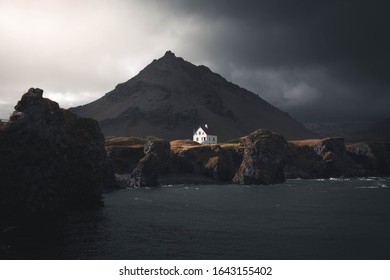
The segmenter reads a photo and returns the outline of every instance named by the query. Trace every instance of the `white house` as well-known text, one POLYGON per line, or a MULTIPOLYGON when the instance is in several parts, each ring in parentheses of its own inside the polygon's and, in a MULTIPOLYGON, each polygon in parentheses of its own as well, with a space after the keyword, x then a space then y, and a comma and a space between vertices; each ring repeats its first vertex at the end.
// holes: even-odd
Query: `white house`
POLYGON ((217 144, 217 137, 215 133, 216 132, 211 131, 206 123, 203 127, 203 125, 198 127, 195 131, 194 129, 193 137, 193 141, 195 141, 201 144, 217 144))

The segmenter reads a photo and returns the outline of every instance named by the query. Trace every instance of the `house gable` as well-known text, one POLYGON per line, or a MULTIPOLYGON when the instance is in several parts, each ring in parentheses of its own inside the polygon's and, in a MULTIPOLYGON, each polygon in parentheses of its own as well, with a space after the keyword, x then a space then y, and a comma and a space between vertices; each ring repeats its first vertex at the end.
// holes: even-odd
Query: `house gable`
POLYGON ((195 131, 194 129, 193 137, 193 141, 197 142, 201 144, 217 144, 217 135, 213 133, 211 133, 211 131, 206 125, 204 126, 199 126, 195 131))

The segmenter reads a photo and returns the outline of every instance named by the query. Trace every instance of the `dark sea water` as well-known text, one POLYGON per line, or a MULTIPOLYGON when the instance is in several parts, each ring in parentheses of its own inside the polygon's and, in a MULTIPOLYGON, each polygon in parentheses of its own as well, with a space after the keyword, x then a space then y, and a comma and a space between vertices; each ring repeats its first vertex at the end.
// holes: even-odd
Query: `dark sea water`
POLYGON ((105 207, 96 211, 74 215, 58 229, 54 232, 46 231, 42 234, 21 238, 7 251, 9 258, 36 259, 390 259, 390 178, 362 178, 347 180, 288 180, 285 184, 266 186, 212 185, 195 186, 187 185, 166 186, 155 189, 127 189, 104 194, 105 207))

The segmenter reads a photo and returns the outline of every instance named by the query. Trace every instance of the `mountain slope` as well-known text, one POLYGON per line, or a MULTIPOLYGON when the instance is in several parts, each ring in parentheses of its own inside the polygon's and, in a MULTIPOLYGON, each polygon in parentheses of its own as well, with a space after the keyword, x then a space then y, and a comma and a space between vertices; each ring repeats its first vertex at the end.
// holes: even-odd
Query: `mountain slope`
POLYGON ((86 105, 70 109, 81 116, 94 118, 99 121, 105 135, 126 136, 138 136, 142 137, 153 135, 169 140, 176 139, 191 138, 193 128, 206 123, 218 133, 219 140, 226 140, 236 138, 250 133, 259 128, 266 128, 280 133, 290 139, 298 139, 315 137, 315 134, 293 119, 287 114, 274 107, 256 95, 228 81, 204 66, 196 66, 190 63, 168 51, 162 58, 155 60, 144 69, 136 76, 124 83, 119 84, 112 90, 99 99, 86 105))

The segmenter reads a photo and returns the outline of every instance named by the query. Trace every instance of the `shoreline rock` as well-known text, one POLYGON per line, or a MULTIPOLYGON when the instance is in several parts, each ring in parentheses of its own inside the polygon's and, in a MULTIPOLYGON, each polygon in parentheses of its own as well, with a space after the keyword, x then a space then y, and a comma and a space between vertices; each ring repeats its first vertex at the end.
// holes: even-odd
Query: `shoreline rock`
POLYGON ((283 169, 285 164, 287 145, 287 141, 280 135, 267 130, 260 129, 243 138, 241 145, 244 150, 243 160, 238 170, 233 179, 233 183, 244 184, 270 184, 281 183, 285 181, 283 169))
POLYGON ((114 184, 114 176, 106 155, 104 144, 104 137, 96 120, 85 118, 81 118, 69 111, 60 108, 58 103, 43 97, 43 90, 31 88, 22 97, 15 107, 15 111, 11 116, 9 122, 0 129, 0 177, 2 181, 0 189, 0 210, 3 221, 17 221, 23 219, 41 219, 58 217, 74 209, 81 209, 94 208, 102 206, 101 190, 106 186, 114 184))
MULTIPOLYGON (((143 166, 148 159, 140 162, 141 156, 137 161, 142 170, 136 168, 134 158, 128 158, 128 164, 134 166, 132 172, 117 173, 118 184, 122 187, 135 187, 180 184, 222 184, 226 183, 251 184, 272 184, 283 183, 286 179, 318 179, 336 177, 390 176, 390 143, 363 143, 345 144, 343 138, 330 138, 287 142, 282 136, 266 130, 258 130, 250 135, 240 138, 237 144, 201 145, 189 140, 176 140, 171 142, 169 159, 165 148, 165 159, 160 162, 168 172, 164 174, 160 172, 145 172, 145 170, 153 170, 153 168, 143 166), (131 182, 130 177, 139 178, 140 174, 145 177, 150 176, 150 183, 141 180, 131 182)), ((122 147, 126 152, 126 149, 145 149, 141 146, 136 145, 132 147, 122 147)), ((110 159, 114 161, 124 161, 124 157, 110 159)), ((157 168, 155 161, 151 166, 157 168)))

